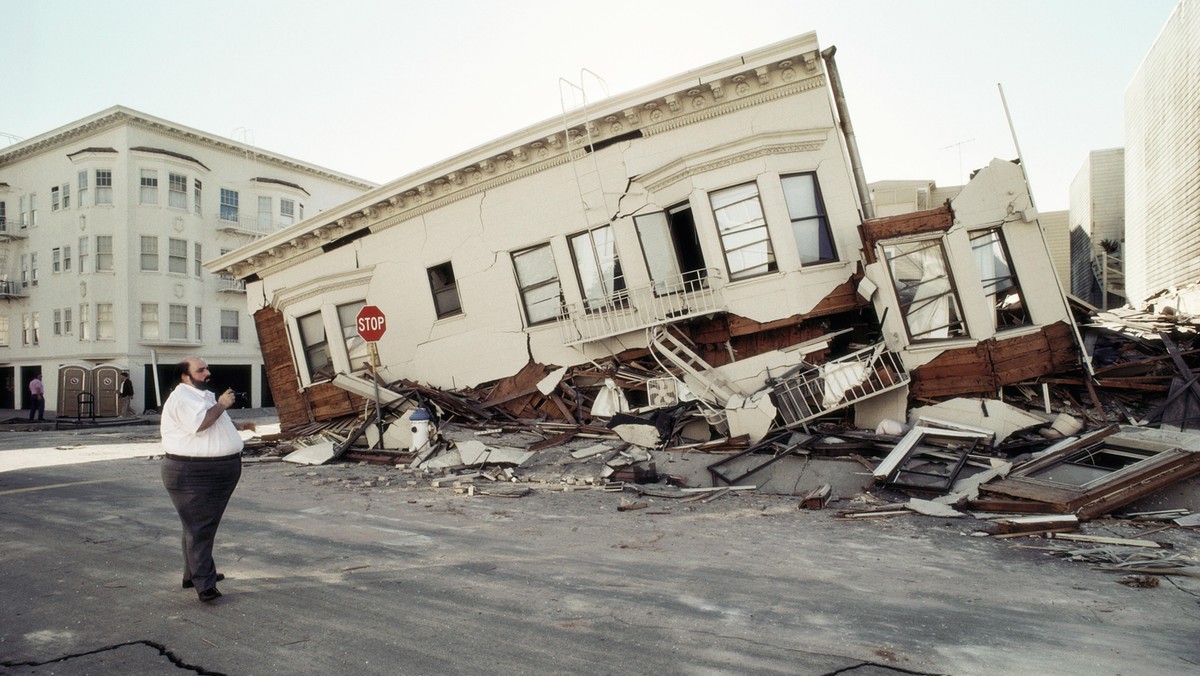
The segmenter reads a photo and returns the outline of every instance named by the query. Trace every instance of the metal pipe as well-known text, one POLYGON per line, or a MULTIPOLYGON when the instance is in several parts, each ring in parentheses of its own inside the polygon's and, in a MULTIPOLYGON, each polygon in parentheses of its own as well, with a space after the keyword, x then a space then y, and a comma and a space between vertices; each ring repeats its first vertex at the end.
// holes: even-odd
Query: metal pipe
POLYGON ((836 46, 831 46, 820 53, 825 62, 830 85, 841 127, 846 144, 852 170, 863 211, 864 219, 874 219, 874 210, 871 202, 867 183, 850 118, 847 104, 834 57, 836 50, 836 46))

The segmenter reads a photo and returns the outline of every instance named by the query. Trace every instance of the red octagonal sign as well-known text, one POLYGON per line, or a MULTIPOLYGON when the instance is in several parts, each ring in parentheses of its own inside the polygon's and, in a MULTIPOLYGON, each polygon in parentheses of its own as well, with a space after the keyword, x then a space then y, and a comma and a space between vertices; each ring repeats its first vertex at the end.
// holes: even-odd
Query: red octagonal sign
POLYGON ((377 307, 372 305, 366 305, 359 312, 356 319, 356 326, 358 334, 367 342, 376 342, 382 337, 386 330, 386 321, 384 313, 377 307))

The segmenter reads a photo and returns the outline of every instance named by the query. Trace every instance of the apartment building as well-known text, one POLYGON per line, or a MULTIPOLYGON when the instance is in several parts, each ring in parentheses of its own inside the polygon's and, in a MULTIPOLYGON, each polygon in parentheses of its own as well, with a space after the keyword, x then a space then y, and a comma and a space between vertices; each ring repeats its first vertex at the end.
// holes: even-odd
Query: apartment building
POLYGON ((1165 289, 1192 284, 1200 278, 1200 86, 1200 0, 1180 0, 1125 92, 1125 192, 1126 288, 1130 299, 1136 302, 1165 289))
POLYGON ((212 364, 216 380, 246 394, 241 405, 272 405, 269 390, 264 385, 258 339, 247 317, 244 283, 206 271, 202 263, 286 228, 375 187, 368 182, 118 106, 0 150, 0 409, 27 406, 29 381, 40 372, 46 385, 47 408, 63 415, 115 415, 117 374, 128 370, 136 390, 134 410, 156 409, 166 395, 171 367, 183 356, 199 353, 212 364))

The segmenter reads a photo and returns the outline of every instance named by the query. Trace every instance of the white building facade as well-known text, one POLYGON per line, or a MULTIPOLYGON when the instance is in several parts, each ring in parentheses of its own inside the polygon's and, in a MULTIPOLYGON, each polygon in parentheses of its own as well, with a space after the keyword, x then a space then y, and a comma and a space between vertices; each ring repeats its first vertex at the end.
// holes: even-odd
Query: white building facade
POLYGON ((118 106, 0 151, 0 408, 22 408, 28 405, 28 382, 40 371, 45 381, 47 408, 60 414, 111 414, 115 401, 114 373, 127 369, 135 386, 134 410, 156 408, 166 394, 169 370, 181 357, 196 353, 209 360, 220 382, 246 394, 243 405, 270 405, 270 394, 261 381, 262 359, 252 323, 247 319, 244 284, 206 271, 201 264, 373 188, 370 183, 118 106), (79 391, 91 392, 94 402, 81 410, 79 391), (103 374, 100 380, 85 383, 93 372, 103 374))
POLYGON ((1169 287, 1190 284, 1200 279, 1200 0, 1181 0, 1125 92, 1126 284, 1129 298, 1136 302, 1169 287))
POLYGON ((1125 152, 1123 148, 1091 151, 1070 185, 1069 206, 1071 237, 1071 275, 1069 288, 1072 294, 1098 306, 1122 305, 1124 301, 1125 215, 1125 152), (1101 293, 1102 287, 1107 289, 1107 299, 1101 293))

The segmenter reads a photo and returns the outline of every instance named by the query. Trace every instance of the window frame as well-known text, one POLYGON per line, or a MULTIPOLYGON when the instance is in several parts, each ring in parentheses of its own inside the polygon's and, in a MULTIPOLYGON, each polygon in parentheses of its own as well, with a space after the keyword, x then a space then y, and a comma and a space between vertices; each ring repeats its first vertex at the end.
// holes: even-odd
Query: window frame
POLYGON ((993 330, 997 332, 1023 328, 1033 324, 1028 302, 1020 283, 1002 227, 998 225, 968 232, 968 238, 976 264, 979 269, 981 287, 993 310, 991 317, 994 325, 993 330), (1002 258, 996 256, 996 252, 993 248, 993 264, 998 260, 1007 268, 1008 274, 995 277, 986 278, 980 258, 980 246, 977 241, 990 236, 994 237, 992 246, 998 249, 1002 258), (1014 295, 1008 289, 1015 289, 1015 294, 1021 304, 1018 312, 1005 311, 997 297, 996 288, 1005 280, 1011 280, 1011 286, 1005 288, 1006 296, 1014 295))
POLYGON ((623 273, 619 251, 616 241, 614 228, 607 224, 566 236, 576 279, 586 313, 622 309, 628 306, 628 290, 623 273), (607 241, 597 246, 596 234, 603 231, 607 233, 607 241), (612 278, 608 280, 602 270, 606 264, 611 264, 612 278), (600 288, 601 296, 590 295, 594 290, 589 288, 589 283, 600 288), (592 278, 588 283, 584 281, 585 267, 587 274, 592 278))
POLYGON ((458 290, 458 283, 453 271, 452 261, 447 261, 427 268, 427 275, 436 318, 440 320, 463 314, 461 299, 458 290), (442 299, 453 295, 453 307, 445 306, 449 309, 443 309, 442 299))
POLYGON ((140 249, 139 258, 139 270, 143 272, 157 272, 160 270, 159 261, 159 253, 158 236, 154 235, 140 235, 139 245, 140 249), (153 245, 149 248, 148 249, 148 245, 153 245))
POLYGON ((521 303, 523 314, 527 327, 542 326, 556 321, 563 315, 563 300, 561 278, 550 242, 549 241, 511 252, 510 257, 521 303), (524 257, 537 255, 544 251, 549 257, 549 262, 554 274, 542 279, 532 279, 527 283, 522 280, 520 260, 524 257), (547 302, 553 299, 557 304, 552 315, 543 316, 539 314, 536 320, 531 313, 531 306, 547 302), (531 294, 550 288, 554 289, 553 295, 531 301, 531 294))
POLYGON ((789 217, 793 236, 802 267, 808 267, 836 263, 840 260, 835 239, 827 214, 817 173, 814 171, 780 175, 780 183, 789 217), (815 213, 799 215, 796 214, 797 209, 808 205, 794 205, 789 198, 788 183, 806 177, 811 185, 815 213), (801 237, 800 226, 811 225, 816 228, 818 253, 815 259, 805 254, 802 244, 807 238, 801 237), (827 245, 830 251, 830 257, 825 257, 822 250, 827 245))
POLYGON ((947 253, 945 236, 908 239, 896 239, 879 242, 880 260, 884 261, 898 305, 900 317, 910 343, 929 343, 948 340, 970 339, 970 333, 962 307, 962 302, 947 253), (939 261, 926 261, 926 264, 940 261, 944 275, 927 279, 919 278, 901 290, 901 280, 897 275, 895 262, 902 256, 890 254, 889 248, 905 248, 916 247, 901 253, 905 257, 935 248, 939 255, 939 261), (916 311, 922 311, 940 297, 948 297, 947 315, 956 317, 946 325, 938 326, 915 333, 910 322, 911 309, 919 301, 925 301, 916 311), (919 285, 936 282, 944 276, 947 288, 940 291, 934 286, 935 294, 918 299, 919 285), (924 337, 929 334, 938 332, 945 329, 947 335, 924 337), (910 298, 908 292, 911 287, 913 291, 910 298))
POLYGON ((708 192, 708 199, 728 272, 730 282, 742 281, 778 272, 778 265, 757 181, 751 180, 708 192), (765 262, 747 266, 743 263, 735 271, 731 254, 747 258, 754 254, 752 248, 766 243, 765 262), (757 208, 757 217, 743 222, 734 222, 724 216, 736 213, 735 207, 752 202, 757 208), (763 233, 763 237, 744 244, 739 243, 731 248, 731 240, 738 236, 759 232, 763 233), (753 194, 740 197, 718 206, 718 198, 722 201, 729 195, 736 195, 736 191, 753 187, 753 194))
POLYGON ((140 169, 139 176, 139 204, 146 205, 158 205, 158 171, 155 169, 140 169))

